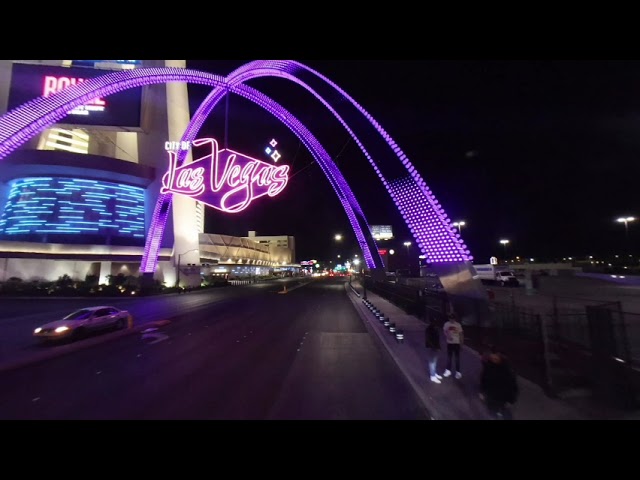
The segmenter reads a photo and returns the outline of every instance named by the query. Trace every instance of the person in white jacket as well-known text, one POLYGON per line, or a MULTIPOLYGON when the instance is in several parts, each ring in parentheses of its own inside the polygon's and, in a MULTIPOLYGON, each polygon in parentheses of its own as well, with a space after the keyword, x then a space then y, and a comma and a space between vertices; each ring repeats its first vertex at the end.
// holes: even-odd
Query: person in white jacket
POLYGON ((464 339, 464 332, 461 324, 457 319, 454 313, 449 313, 448 320, 443 327, 444 333, 447 345, 447 356, 448 360, 447 364, 447 368, 443 373, 444 378, 452 375, 453 359, 455 356, 455 378, 459 380, 462 376, 460 366, 460 352, 464 339))

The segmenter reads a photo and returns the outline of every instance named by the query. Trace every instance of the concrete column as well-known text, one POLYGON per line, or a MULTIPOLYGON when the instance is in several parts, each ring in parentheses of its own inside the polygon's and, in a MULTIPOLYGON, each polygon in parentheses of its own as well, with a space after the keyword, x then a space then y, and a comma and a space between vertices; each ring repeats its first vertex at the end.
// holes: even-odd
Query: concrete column
POLYGON ((100 263, 99 280, 99 284, 108 284, 109 282, 108 275, 111 275, 112 269, 112 262, 110 261, 102 261, 100 263))
POLYGON ((118 159, 138 163, 138 134, 135 132, 116 132, 116 140, 115 157, 118 159))
MULTIPOLYGON (((174 229, 174 263, 177 267, 179 257, 181 265, 192 264, 200 265, 198 220, 197 216, 196 201, 185 196, 174 194, 172 202, 174 229)), ((190 118, 187 83, 171 82, 166 85, 167 97, 168 131, 168 141, 179 141, 187 128, 190 118)), ((200 282, 200 273, 186 274, 180 273, 180 284, 188 286, 198 286, 200 282)), ((186 68, 186 60, 165 60, 166 67, 186 68)), ((191 152, 189 152, 184 162, 189 163, 193 161, 191 152)))

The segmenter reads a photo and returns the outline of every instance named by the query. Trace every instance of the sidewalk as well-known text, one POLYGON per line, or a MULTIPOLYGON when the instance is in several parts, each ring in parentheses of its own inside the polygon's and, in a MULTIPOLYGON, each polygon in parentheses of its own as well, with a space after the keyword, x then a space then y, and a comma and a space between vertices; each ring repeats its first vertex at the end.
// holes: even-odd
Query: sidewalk
MULTIPOLYGON (((369 331, 382 342, 427 408, 434 420, 490 420, 484 404, 479 398, 478 388, 481 369, 480 355, 469 347, 463 346, 461 353, 461 368, 462 378, 458 380, 451 377, 442 380, 441 384, 432 383, 429 378, 427 366, 427 353, 424 343, 425 322, 420 319, 407 314, 401 309, 373 292, 367 291, 367 298, 404 333, 404 340, 400 343, 368 309, 360 296, 364 290, 358 281, 353 281, 350 288, 349 283, 345 284, 346 291, 369 331)), ((547 397, 540 387, 526 379, 519 376, 518 381, 520 392, 518 400, 513 409, 514 420, 571 420, 588 419, 584 415, 569 406, 565 402, 547 397)), ((442 351, 438 364, 438 372, 442 373, 446 364, 446 351, 442 351)))

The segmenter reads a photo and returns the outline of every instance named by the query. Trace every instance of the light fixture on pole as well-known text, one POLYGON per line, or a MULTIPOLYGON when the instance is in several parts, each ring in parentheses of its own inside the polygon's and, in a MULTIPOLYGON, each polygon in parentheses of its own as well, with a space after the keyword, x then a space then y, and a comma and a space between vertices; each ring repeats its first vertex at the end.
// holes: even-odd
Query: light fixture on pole
POLYGON ((502 239, 498 242, 501 243, 503 245, 505 254, 505 263, 507 260, 507 245, 511 242, 507 239, 502 239))
POLYGON ((454 227, 458 228, 458 230, 461 236, 462 227, 466 225, 465 221, 457 221, 459 222, 454 222, 453 225, 454 227))
POLYGON ((405 246, 407 250, 407 258, 409 269, 411 265, 410 253, 410 250, 411 242, 407 241, 402 244, 405 246))
POLYGON ((625 229, 625 234, 626 239, 627 243, 629 240, 628 223, 629 223, 636 220, 636 218, 631 216, 627 216, 629 217, 621 217, 616 220, 616 221, 620 223, 624 223, 625 229))
POLYGON ((199 249, 200 248, 195 248, 184 252, 180 254, 178 254, 177 271, 176 276, 176 287, 179 287, 180 274, 181 260, 181 256, 191 252, 194 251, 198 251, 199 249))
POLYGON ((341 239, 343 238, 341 234, 337 234, 334 236, 334 240, 339 241, 343 240, 341 239))

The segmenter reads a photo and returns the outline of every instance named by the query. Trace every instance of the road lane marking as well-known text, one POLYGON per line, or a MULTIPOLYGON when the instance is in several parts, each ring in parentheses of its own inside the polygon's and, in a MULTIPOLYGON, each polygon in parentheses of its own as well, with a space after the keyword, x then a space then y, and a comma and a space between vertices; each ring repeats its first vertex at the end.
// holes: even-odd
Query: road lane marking
POLYGON ((170 336, 157 332, 159 333, 149 333, 143 334, 141 338, 142 340, 147 342, 148 346, 168 339, 169 337, 170 336))

